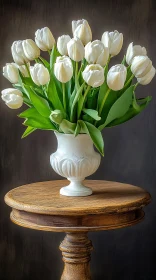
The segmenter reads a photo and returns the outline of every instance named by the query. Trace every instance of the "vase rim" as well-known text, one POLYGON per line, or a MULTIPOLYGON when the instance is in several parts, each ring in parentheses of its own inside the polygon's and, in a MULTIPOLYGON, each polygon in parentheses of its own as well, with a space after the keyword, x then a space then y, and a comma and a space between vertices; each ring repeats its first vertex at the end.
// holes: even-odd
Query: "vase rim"
POLYGON ((90 137, 87 133, 83 133, 79 134, 76 136, 73 134, 67 133, 63 133, 56 131, 54 131, 54 134, 57 135, 64 135, 70 137, 75 137, 73 138, 77 137, 86 136, 90 138, 90 137))

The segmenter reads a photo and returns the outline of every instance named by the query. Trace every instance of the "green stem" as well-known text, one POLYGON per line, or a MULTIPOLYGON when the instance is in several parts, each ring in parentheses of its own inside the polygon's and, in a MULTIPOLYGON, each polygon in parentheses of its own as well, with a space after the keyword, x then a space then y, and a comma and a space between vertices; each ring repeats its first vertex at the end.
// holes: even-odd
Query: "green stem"
POLYGON ((111 55, 110 54, 106 65, 108 65, 111 59, 111 55))
POLYGON ((28 66, 26 62, 25 65, 25 66, 27 70, 29 77, 30 75, 30 71, 28 66))
POLYGON ((132 75, 129 79, 124 86, 124 89, 134 77, 133 73, 132 75))
POLYGON ((88 86, 83 96, 83 103, 82 101, 81 107, 78 113, 78 116, 77 116, 79 120, 81 113, 81 112, 83 108, 87 95, 91 87, 91 86, 88 85, 88 86))
POLYGON ((51 56, 51 52, 52 51, 48 50, 49 55, 51 56))
POLYGON ((78 74, 78 78, 79 80, 80 74, 84 65, 82 61, 78 74))
POLYGON ((111 90, 112 89, 108 89, 101 104, 99 111, 99 115, 101 115, 105 102, 111 90))
POLYGON ((76 94, 72 103, 71 110, 70 121, 73 121, 74 109, 75 105, 79 98, 81 93, 82 93, 85 83, 86 82, 84 82, 79 89, 76 94))
POLYGON ((138 81, 135 85, 134 89, 135 91, 136 87, 139 85, 138 81))
POLYGON ((77 78, 78 72, 78 62, 76 62, 75 65, 75 80, 77 78))
POLYGON ((63 97, 63 102, 65 113, 66 111, 66 101, 65 88, 65 83, 62 83, 62 87, 63 97))
MULTIPOLYGON (((104 105, 109 94, 111 90, 112 89, 108 89, 101 104, 99 111, 99 117, 101 115, 104 105)), ((96 120, 95 125, 96 127, 97 122, 96 120)))

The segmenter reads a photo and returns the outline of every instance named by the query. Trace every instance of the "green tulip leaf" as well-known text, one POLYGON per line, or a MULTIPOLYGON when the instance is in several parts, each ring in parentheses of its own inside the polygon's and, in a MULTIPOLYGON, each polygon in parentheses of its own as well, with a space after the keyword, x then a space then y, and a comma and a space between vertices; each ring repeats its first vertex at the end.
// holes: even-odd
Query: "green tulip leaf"
POLYGON ((40 115, 36 109, 34 108, 28 108, 28 109, 18 115, 18 117, 23 118, 28 118, 33 117, 40 116, 40 115))
POLYGON ((39 115, 37 116, 31 117, 26 119, 23 124, 27 126, 30 126, 37 129, 46 130, 57 130, 55 126, 54 125, 50 120, 50 119, 42 117, 44 116, 39 115))
POLYGON ((103 157, 104 155, 104 143, 102 135, 98 128, 97 128, 93 125, 87 122, 85 122, 81 120, 78 121, 79 125, 80 124, 82 131, 80 132, 90 135, 91 138, 94 144, 97 149, 101 154, 103 157))
POLYGON ((97 120, 97 121, 101 119, 101 117, 99 117, 98 112, 98 111, 92 109, 88 109, 84 108, 82 111, 88 115, 95 120, 97 120))
POLYGON ((74 134, 75 136, 76 137, 79 133, 80 135, 81 127, 79 123, 78 121, 76 127, 74 134))
POLYGON ((49 71, 50 68, 50 63, 42 57, 40 56, 39 58, 44 65, 49 71))
POLYGON ((76 127, 76 123, 74 123, 70 122, 65 119, 61 122, 61 123, 59 127, 63 133, 70 134, 74 134, 76 127))
MULTIPOLYGON (((78 99, 79 101, 82 95, 82 93, 84 86, 85 83, 83 83, 79 89, 77 91, 74 97, 73 102, 71 108, 71 114, 70 119, 73 120, 74 118, 74 114, 75 110, 74 112, 75 107, 76 103, 77 105, 78 99)), ((78 106, 78 113, 79 111, 80 107, 79 109, 79 103, 78 106)))
POLYGON ((142 102, 141 103, 139 106, 139 103, 137 108, 136 107, 136 103, 134 108, 133 105, 132 105, 126 113, 125 115, 120 118, 116 119, 107 125, 107 127, 111 127, 119 125, 126 122, 131 119, 138 115, 140 113, 147 107, 150 102, 152 98, 153 97, 149 96, 145 98, 144 98, 140 100, 140 99, 137 100, 137 104, 138 103, 142 102))
POLYGON ((97 108, 97 103, 99 91, 99 88, 94 88, 88 93, 86 103, 86 108, 90 108, 96 110, 97 108))
POLYGON ((60 57, 60 54, 57 49, 56 46, 57 45, 54 45, 52 51, 51 50, 50 61, 50 69, 53 70, 54 64, 56 61, 56 59, 59 55, 60 57))
POLYGON ((23 134, 21 138, 22 138, 22 139, 26 137, 36 130, 37 129, 29 126, 28 126, 24 133, 23 134))
POLYGON ((43 98, 37 95, 35 91, 31 88, 25 85, 23 85, 23 87, 25 91, 25 92, 30 99, 32 103, 38 112, 44 117, 49 117, 51 112, 51 111, 43 98))
POLYGON ((99 126, 99 130, 101 130, 110 123, 114 120, 123 116, 124 115, 125 115, 129 108, 132 103, 132 98, 135 85, 133 85, 127 89, 116 101, 112 106, 110 109, 106 119, 105 123, 99 126))
POLYGON ((51 102, 54 109, 58 109, 59 110, 64 111, 63 105, 62 104, 58 95, 58 93, 56 89, 55 83, 53 78, 52 75, 49 83, 48 86, 46 93, 47 95, 47 97, 51 102))

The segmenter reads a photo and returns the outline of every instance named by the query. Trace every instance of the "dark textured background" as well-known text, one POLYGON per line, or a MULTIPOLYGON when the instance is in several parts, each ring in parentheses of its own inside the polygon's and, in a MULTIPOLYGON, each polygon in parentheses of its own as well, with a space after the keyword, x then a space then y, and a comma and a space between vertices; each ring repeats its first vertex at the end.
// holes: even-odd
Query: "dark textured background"
MULTIPOLYGON (((138 96, 153 94, 153 101, 143 113, 127 123, 115 128, 105 130, 103 134, 105 141, 105 156, 98 171, 92 178, 114 180, 133 184, 143 187, 151 193, 153 201, 146 209, 146 219, 140 224, 129 228, 113 231, 94 233, 90 234, 95 249, 92 255, 92 274, 94 280, 141 280, 156 280, 156 267, 154 258, 156 253, 156 228, 155 224, 156 210, 156 152, 155 148, 156 142, 156 79, 148 86, 137 87, 138 96)), ((24 140, 20 139, 23 129, 20 119, 16 118, 17 112, 6 107, 4 103, 0 101, 0 161, 1 165, 0 184, 0 280, 37 280, 46 279, 59 280, 62 270, 61 254, 58 250, 58 246, 64 235, 59 233, 40 232, 19 227, 11 223, 9 219, 10 209, 4 203, 3 198, 6 192, 19 185, 39 181, 57 179, 61 178, 51 169, 49 162, 49 155, 56 150, 56 139, 52 132, 37 131, 24 140)), ((71 23, 72 19, 86 18, 89 22, 92 29, 94 39, 101 38, 103 31, 116 29, 124 33, 124 45, 122 53, 114 59, 114 63, 120 62, 129 42, 133 41, 146 47, 155 67, 156 65, 156 0, 133 0, 129 1, 119 0, 108 0, 80 1, 74 0, 14 1, 5 0, 0 2, 0 68, 6 63, 12 61, 10 47, 13 41, 19 39, 34 38, 34 32, 39 28, 46 26, 50 28, 57 39, 58 35, 71 33, 71 23)), ((0 90, 10 86, 9 82, 0 75, 0 90)))

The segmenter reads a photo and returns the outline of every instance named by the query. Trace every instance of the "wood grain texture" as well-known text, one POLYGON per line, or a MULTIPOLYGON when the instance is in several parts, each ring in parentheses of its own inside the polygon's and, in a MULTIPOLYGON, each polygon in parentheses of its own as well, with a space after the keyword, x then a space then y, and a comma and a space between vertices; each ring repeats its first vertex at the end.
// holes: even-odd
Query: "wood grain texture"
POLYGON ((87 180, 85 185, 93 188, 93 195, 86 197, 66 197, 59 194, 59 189, 68 183, 64 180, 57 181, 41 182, 18 187, 6 194, 5 199, 6 203, 13 208, 11 215, 11 220, 18 225, 36 230, 66 232, 66 236, 60 246, 62 252, 64 264, 64 269, 60 280, 91 280, 90 264, 89 266, 91 250, 93 249, 92 245, 87 236, 87 232, 121 228, 135 224, 142 220, 144 216, 143 207, 149 203, 151 199, 149 193, 142 189, 131 185, 123 184, 116 182, 87 180))
POLYGON ((93 188, 93 195, 86 197, 68 197, 60 195, 59 191, 61 187, 67 184, 67 181, 61 180, 57 181, 41 182, 23 186, 16 188, 7 193, 5 197, 5 202, 14 209, 11 214, 11 220, 15 223, 21 226, 39 230, 50 231, 70 232, 89 231, 96 231, 112 229, 124 227, 138 223, 144 216, 143 207, 149 203, 151 199, 149 193, 142 189, 134 186, 116 182, 87 180, 86 185, 93 188))
POLYGON ((61 187, 66 185, 69 183, 64 180, 58 180, 56 181, 40 182, 26 185, 16 188, 7 193, 5 197, 5 202, 11 207, 16 209, 34 213, 54 215, 67 215, 71 216, 75 215, 96 214, 106 214, 115 213, 126 212, 141 208, 149 203, 151 199, 149 193, 142 189, 131 185, 115 182, 95 180, 86 180, 86 186, 92 187, 93 193, 91 196, 85 197, 68 197, 60 195, 59 191, 61 187))
POLYGON ((63 241, 60 246, 60 247, 61 252, 62 250, 63 260, 65 264, 61 280, 91 280, 91 276, 89 263, 91 258, 90 255, 93 248, 92 245, 91 241, 88 239, 87 234, 83 233, 73 234, 68 233, 63 241))

